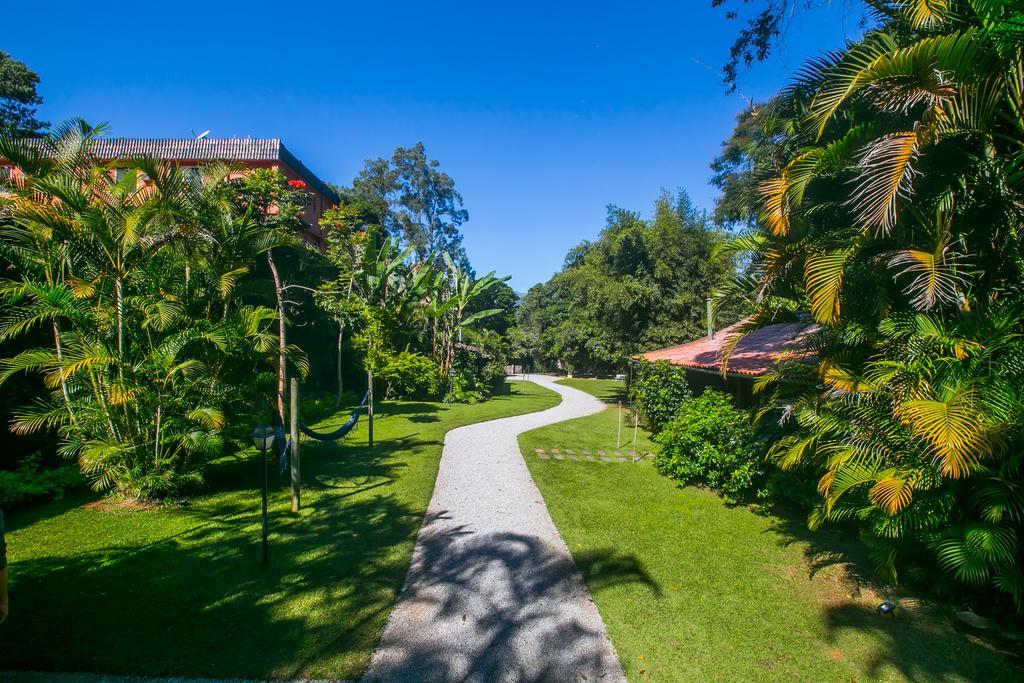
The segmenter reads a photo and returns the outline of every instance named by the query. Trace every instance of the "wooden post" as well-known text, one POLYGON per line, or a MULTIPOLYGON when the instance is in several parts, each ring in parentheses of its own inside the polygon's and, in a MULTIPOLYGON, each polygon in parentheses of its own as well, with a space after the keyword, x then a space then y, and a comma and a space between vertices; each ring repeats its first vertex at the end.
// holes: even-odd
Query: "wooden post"
POLYGON ((373 375, 372 370, 368 370, 368 410, 367 414, 368 418, 368 437, 369 447, 373 447, 374 443, 373 428, 373 407, 374 403, 373 386, 373 375))
POLYGON ((292 377, 290 388, 290 427, 291 449, 290 463, 292 506, 292 512, 297 513, 300 508, 300 491, 301 485, 300 462, 299 431, 299 379, 292 377))
POLYGON ((633 448, 633 454, 635 458, 636 456, 637 432, 638 426, 638 414, 634 405, 634 425, 633 448))
POLYGON ((706 314, 707 336, 707 340, 710 341, 714 338, 714 334, 715 330, 714 325, 712 309, 712 298, 707 296, 706 303, 706 314))
POLYGON ((619 401, 617 411, 618 415, 617 438, 617 444, 616 448, 619 449, 621 448, 621 430, 622 422, 621 401, 619 401))

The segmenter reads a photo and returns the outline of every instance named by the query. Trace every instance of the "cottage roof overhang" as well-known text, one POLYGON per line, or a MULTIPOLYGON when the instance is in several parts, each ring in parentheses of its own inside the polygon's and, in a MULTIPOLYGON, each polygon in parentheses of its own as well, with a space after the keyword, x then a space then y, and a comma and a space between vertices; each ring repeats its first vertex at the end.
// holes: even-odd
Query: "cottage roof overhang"
MULTIPOLYGON (((725 364, 726 375, 756 377, 768 373, 775 364, 783 360, 806 360, 813 357, 813 352, 808 349, 806 343, 809 334, 817 330, 817 326, 804 323, 778 323, 756 329, 742 337, 729 354, 725 364)), ((717 331, 711 339, 705 337, 683 344, 636 355, 634 359, 650 362, 665 361, 694 370, 721 373, 726 349, 740 331, 741 322, 717 331)))

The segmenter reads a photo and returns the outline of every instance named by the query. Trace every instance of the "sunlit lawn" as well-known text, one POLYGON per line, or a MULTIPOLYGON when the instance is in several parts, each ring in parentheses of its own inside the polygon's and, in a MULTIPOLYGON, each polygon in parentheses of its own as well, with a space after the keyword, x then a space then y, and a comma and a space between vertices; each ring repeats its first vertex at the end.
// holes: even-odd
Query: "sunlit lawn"
MULTIPOLYGON (((303 443, 304 507, 298 517, 291 516, 287 480, 274 476, 270 515, 270 566, 260 565, 259 494, 261 471, 253 455, 219 464, 210 475, 211 492, 193 499, 187 507, 144 510, 114 510, 95 505, 96 496, 79 496, 8 515, 12 610, 8 622, 0 627, 0 669, 220 677, 357 678, 367 665, 404 578, 417 531, 432 492, 445 432, 459 425, 547 408, 558 403, 558 395, 530 383, 514 382, 509 393, 475 406, 412 402, 386 402, 377 407, 374 449, 367 449, 365 419, 344 441, 326 444, 303 443)), ((349 415, 345 410, 320 425, 323 429, 338 424, 349 415)))
MULTIPOLYGON (((948 609, 903 607, 892 621, 876 615, 875 608, 884 597, 867 586, 856 587, 843 560, 858 554, 856 544, 836 534, 810 535, 799 520, 783 520, 724 505, 716 495, 692 488, 680 489, 656 472, 649 461, 634 464, 541 460, 534 453, 535 448, 610 450, 617 439, 615 406, 597 415, 539 429, 519 437, 523 454, 560 532, 575 555, 630 679, 666 681, 759 681, 968 680, 975 681, 1024 680, 1024 673, 984 646, 953 631, 948 609), (618 565, 633 568, 610 581, 608 569, 592 559, 596 556, 615 557, 618 565)), ((611 401, 618 395, 606 380, 574 380, 565 382, 611 401)), ((648 446, 642 438, 639 453, 648 446)))

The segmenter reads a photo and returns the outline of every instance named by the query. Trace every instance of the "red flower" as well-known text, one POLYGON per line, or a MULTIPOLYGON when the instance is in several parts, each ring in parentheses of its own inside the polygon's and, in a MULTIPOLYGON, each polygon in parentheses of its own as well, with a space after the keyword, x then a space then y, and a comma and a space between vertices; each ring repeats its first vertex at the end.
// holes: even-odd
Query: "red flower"
POLYGON ((308 186, 306 182, 302 180, 298 179, 288 180, 288 185, 294 188, 299 189, 304 189, 308 186))

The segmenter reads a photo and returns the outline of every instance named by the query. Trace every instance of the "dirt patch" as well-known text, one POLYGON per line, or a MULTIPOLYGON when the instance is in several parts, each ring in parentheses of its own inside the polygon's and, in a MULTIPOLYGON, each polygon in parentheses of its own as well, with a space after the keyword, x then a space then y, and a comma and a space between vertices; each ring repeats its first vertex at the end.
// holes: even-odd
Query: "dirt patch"
POLYGON ((110 497, 106 497, 83 505, 84 509, 107 511, 150 511, 160 509, 166 506, 157 503, 110 497))

